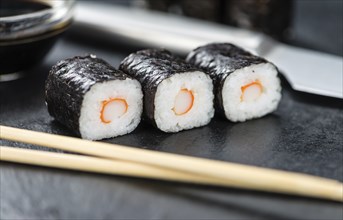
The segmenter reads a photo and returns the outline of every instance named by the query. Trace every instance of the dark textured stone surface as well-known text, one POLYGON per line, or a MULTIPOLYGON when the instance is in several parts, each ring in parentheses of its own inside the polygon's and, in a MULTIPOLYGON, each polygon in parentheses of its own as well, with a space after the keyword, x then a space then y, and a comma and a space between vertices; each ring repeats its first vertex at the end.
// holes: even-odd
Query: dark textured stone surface
MULTIPOLYGON (((239 190, 196 186, 105 175, 91 174, 7 163, 1 163, 0 174, 0 219, 166 219, 325 219, 342 219, 343 213, 342 204, 319 200, 239 190)), ((232 123, 216 118, 207 126, 174 134, 166 134, 147 124, 141 123, 137 129, 131 134, 108 141, 142 148, 221 160, 311 174, 335 179, 343 181, 343 104, 340 100, 294 92, 284 81, 283 98, 278 109, 275 113, 263 118, 242 123, 232 123)), ((79 54, 94 53, 117 67, 122 59, 130 52, 116 46, 102 48, 64 40, 58 43, 53 52, 45 61, 43 65, 31 71, 32 76, 18 81, 0 84, 1 104, 0 118, 1 124, 34 130, 73 136, 73 134, 50 117, 44 103, 44 81, 51 66, 61 59, 79 54)), ((0 141, 4 145, 44 149, 45 148, 4 141, 0 141)))

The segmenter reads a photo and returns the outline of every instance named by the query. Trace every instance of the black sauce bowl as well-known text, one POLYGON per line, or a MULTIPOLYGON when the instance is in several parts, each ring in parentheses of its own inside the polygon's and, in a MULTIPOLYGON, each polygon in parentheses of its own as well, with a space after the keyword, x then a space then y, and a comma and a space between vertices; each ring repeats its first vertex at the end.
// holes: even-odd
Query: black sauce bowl
POLYGON ((0 0, 1 5, 0 22, 0 81, 6 81, 15 79, 25 75, 26 70, 40 62, 50 50, 59 37, 71 24, 74 5, 74 1, 34 0, 0 0))

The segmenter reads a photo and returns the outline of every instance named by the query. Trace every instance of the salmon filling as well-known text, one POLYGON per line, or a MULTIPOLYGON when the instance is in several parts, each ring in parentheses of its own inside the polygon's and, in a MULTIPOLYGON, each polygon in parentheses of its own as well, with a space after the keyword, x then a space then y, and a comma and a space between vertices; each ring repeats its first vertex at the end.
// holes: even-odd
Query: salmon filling
POLYGON ((173 110, 176 115, 183 115, 190 111, 193 106, 194 98, 193 92, 191 90, 185 89, 181 89, 177 95, 175 99, 174 106, 173 110))
POLYGON ((256 81, 245 85, 241 87, 242 94, 241 95, 241 102, 249 102, 257 100, 262 93, 263 89, 263 88, 262 84, 258 81, 256 81))
POLYGON ((111 121, 115 119, 120 117, 126 113, 128 109, 128 105, 125 99, 119 98, 110 98, 112 99, 102 101, 102 107, 100 113, 100 118, 102 122, 106 124, 111 123, 111 121))

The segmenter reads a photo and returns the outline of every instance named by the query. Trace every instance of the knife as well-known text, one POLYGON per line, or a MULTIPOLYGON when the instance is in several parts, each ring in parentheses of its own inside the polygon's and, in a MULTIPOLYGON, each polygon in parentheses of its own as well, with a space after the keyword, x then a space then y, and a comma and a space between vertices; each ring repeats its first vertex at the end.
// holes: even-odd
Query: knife
POLYGON ((272 62, 279 68, 294 90, 338 98, 343 99, 343 62, 342 57, 295 47, 280 43, 261 33, 236 28, 205 21, 157 12, 119 6, 93 3, 85 1, 77 3, 74 17, 77 30, 87 32, 84 34, 95 33, 100 36, 105 35, 110 36, 118 41, 142 47, 160 47, 165 48, 182 55, 186 54, 198 46, 213 42, 230 42, 246 49, 253 53, 263 57, 272 62))

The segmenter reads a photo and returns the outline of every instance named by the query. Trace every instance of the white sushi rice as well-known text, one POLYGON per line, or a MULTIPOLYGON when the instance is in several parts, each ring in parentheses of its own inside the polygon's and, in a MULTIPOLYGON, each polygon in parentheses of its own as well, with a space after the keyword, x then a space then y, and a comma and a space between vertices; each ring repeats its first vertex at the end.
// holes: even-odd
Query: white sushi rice
POLYGON ((136 80, 130 79, 124 80, 113 80, 95 84, 91 88, 85 95, 82 103, 79 121, 79 126, 81 137, 85 139, 96 140, 113 137, 129 133, 137 127, 141 119, 142 107, 142 100, 143 96, 140 83, 136 80), (119 117, 112 119, 110 123, 103 123, 100 117, 102 106, 102 101, 108 100, 112 98, 118 98, 125 99, 128 105, 127 111, 119 117))
POLYGON ((263 63, 261 64, 253 65, 237 70, 229 75, 226 79, 223 86, 222 92, 223 104, 226 118, 234 122, 242 122, 251 119, 261 117, 275 110, 276 109, 281 98, 281 87, 275 66, 269 63, 263 63), (246 100, 241 100, 242 91, 241 87, 255 81, 259 81, 262 86, 262 92, 257 99, 245 101, 246 100))
POLYGON ((156 124, 159 129, 166 132, 177 132, 182 130, 189 129, 205 125, 209 123, 214 114, 213 100, 214 98, 212 81, 209 76, 202 72, 197 71, 191 72, 176 74, 162 81, 158 86, 154 102, 155 107, 154 114, 156 124), (181 89, 186 89, 192 92, 194 97, 193 106, 187 113, 177 116, 173 110, 176 96, 177 96, 181 89))

